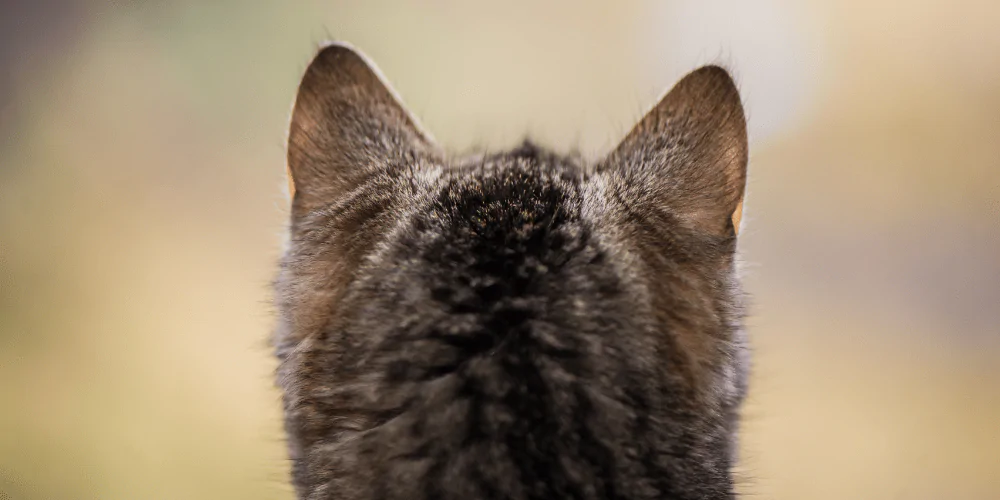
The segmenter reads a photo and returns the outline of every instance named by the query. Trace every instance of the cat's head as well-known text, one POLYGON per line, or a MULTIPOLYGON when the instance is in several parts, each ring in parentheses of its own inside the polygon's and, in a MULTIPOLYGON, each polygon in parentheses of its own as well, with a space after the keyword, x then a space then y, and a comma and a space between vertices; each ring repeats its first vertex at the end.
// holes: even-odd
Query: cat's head
POLYGON ((742 298, 735 273, 735 254, 747 166, 746 125, 737 89, 724 69, 707 66, 684 77, 605 158, 592 163, 547 152, 530 144, 502 153, 455 159, 443 153, 364 56, 344 44, 324 47, 305 72, 293 112, 288 143, 288 167, 292 183, 291 238, 277 285, 280 319, 276 340, 295 483, 302 498, 488 498, 487 489, 500 498, 612 498, 726 498, 730 495, 737 411, 745 391, 746 352, 742 329, 742 298))

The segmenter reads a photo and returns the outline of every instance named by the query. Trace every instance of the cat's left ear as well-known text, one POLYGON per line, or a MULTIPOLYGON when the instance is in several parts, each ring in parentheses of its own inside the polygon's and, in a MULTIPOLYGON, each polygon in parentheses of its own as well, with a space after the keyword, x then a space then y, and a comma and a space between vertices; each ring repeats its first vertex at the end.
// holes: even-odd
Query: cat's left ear
POLYGON ((654 108, 645 115, 603 164, 604 168, 615 169, 627 185, 644 193, 630 202, 665 209, 696 230, 722 236, 739 232, 748 158, 748 143, 746 123, 739 93, 727 71, 717 66, 707 66, 692 72, 679 81, 654 108))
POLYGON ((289 129, 287 163, 290 187, 293 197, 293 216, 333 203, 373 175, 393 169, 407 168, 427 155, 438 153, 433 141, 406 109, 373 63, 359 51, 345 43, 333 43, 321 49, 306 70, 299 87, 289 129))

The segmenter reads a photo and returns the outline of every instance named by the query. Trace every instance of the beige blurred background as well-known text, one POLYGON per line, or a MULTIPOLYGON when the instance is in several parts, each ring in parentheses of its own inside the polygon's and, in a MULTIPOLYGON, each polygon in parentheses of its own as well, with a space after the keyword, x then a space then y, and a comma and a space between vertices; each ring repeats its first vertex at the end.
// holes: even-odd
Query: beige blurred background
POLYGON ((283 140, 297 81, 319 41, 345 39, 367 51, 440 142, 454 151, 511 146, 527 135, 560 150, 578 149, 593 158, 610 149, 646 108, 682 74, 702 63, 723 62, 736 72, 748 110, 752 143, 751 174, 742 243, 749 291, 756 297, 749 322, 756 355, 739 475, 749 499, 1000 499, 1000 28, 1000 4, 994 0, 825 0, 589 2, 574 1, 272 2, 5 0, 0 11, 0 499, 289 499, 277 393, 266 339, 274 320, 268 296, 286 217, 283 140))

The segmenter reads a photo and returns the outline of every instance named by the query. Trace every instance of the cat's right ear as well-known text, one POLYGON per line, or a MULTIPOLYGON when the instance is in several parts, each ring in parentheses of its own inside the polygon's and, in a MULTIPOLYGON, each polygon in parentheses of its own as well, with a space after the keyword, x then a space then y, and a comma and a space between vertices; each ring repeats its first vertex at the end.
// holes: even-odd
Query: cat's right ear
POLYGON ((423 156, 437 153, 433 141, 406 109, 372 63, 361 53, 347 44, 335 43, 322 48, 310 64, 301 81, 293 110, 288 137, 287 161, 293 218, 333 203, 371 176, 395 168, 402 168, 423 156))
POLYGON ((603 168, 615 170, 626 179, 626 187, 636 192, 628 200, 637 206, 669 212, 678 220, 695 230, 722 236, 738 233, 747 171, 748 141, 745 117, 738 89, 727 71, 717 66, 706 66, 690 73, 679 81, 646 116, 642 118, 605 162, 603 168))

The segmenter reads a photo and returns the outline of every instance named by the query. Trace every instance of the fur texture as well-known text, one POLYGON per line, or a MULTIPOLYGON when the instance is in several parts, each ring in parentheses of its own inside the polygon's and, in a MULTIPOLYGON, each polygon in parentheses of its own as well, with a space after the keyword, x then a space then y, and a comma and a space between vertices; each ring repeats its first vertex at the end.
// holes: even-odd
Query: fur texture
POLYGON ((299 498, 311 500, 638 499, 732 499, 738 408, 745 392, 746 351, 742 330, 742 300, 734 270, 736 238, 733 215, 740 209, 746 170, 746 130, 738 93, 726 72, 714 66, 698 70, 681 81, 605 160, 590 164, 527 144, 509 152, 459 160, 442 154, 361 54, 345 45, 331 45, 320 52, 304 76, 291 123, 288 157, 294 188, 290 243, 276 286, 281 317, 275 338, 294 481, 299 498))

